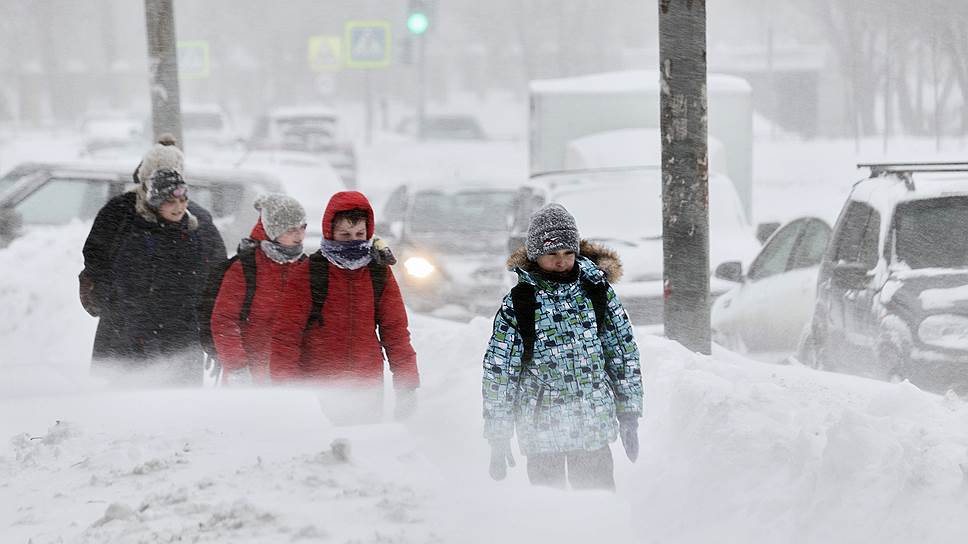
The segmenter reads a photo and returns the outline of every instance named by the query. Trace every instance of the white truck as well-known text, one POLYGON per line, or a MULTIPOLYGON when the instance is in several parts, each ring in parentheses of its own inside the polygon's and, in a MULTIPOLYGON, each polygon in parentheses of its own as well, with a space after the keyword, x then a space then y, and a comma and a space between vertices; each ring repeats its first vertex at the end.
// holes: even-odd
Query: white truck
MULTIPOLYGON (((532 175, 545 172, 591 168, 659 165, 661 156, 660 135, 660 77, 658 71, 624 71, 575 77, 532 81, 530 87, 530 171, 532 175)), ((709 152, 710 170, 727 175, 733 182, 748 218, 752 216, 752 88, 743 78, 710 73, 707 78, 709 152)))

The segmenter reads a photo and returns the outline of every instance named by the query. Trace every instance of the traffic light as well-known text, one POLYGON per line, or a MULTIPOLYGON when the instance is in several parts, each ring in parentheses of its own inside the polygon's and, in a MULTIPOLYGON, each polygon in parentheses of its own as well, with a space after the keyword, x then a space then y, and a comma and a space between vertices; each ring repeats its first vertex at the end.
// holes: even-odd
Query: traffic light
POLYGON ((435 11, 435 0, 409 0, 409 4, 406 23, 407 28, 410 33, 418 36, 423 34, 431 27, 431 20, 435 11))

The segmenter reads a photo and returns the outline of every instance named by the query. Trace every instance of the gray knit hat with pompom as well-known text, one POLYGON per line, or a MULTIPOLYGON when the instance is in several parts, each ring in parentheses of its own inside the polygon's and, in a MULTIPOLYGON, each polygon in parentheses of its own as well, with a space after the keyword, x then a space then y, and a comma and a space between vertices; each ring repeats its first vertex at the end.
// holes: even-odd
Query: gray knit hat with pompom
POLYGON ((295 198, 284 194, 272 193, 258 197, 254 203, 255 209, 260 211, 262 225, 268 238, 274 241, 288 230, 306 225, 306 214, 304 208, 295 198))

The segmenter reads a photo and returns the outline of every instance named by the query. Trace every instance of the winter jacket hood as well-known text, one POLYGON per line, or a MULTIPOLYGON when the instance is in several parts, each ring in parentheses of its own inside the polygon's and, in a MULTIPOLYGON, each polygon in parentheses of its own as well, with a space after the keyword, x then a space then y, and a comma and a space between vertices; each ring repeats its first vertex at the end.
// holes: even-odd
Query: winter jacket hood
POLYGON ((374 234, 374 213, 371 205, 366 196, 359 192, 355 191, 343 191, 333 195, 325 209, 322 221, 322 230, 324 239, 333 240, 333 219, 336 213, 356 209, 363 209, 367 214, 367 239, 372 239, 374 234))
POLYGON ((269 239, 266 233, 260 217, 257 221, 252 230, 250 234, 249 238, 254 241, 268 241, 269 239))
MULTIPOLYGON (((606 280, 610 283, 616 283, 621 279, 623 272, 621 260, 617 252, 604 245, 583 239, 580 243, 579 255, 588 259, 604 273, 606 280)), ((539 270, 537 263, 528 259, 526 246, 522 245, 510 255, 507 261, 507 270, 516 271, 526 273, 530 278, 530 274, 539 270)))

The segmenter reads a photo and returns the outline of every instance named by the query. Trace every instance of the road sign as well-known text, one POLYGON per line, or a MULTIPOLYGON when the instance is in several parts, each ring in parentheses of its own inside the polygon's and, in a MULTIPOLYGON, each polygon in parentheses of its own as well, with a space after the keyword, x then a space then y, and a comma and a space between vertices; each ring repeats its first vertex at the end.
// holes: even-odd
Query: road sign
POLYGON ((346 49, 345 54, 345 63, 347 67, 362 68, 381 68, 389 66, 391 59, 390 52, 391 48, 390 23, 386 21, 347 21, 344 27, 346 49))
POLYGON ((178 74, 180 79, 205 79, 209 77, 211 65, 210 60, 210 48, 207 40, 186 40, 188 41, 177 41, 178 74))
POLYGON ((342 65, 342 37, 338 36, 324 35, 318 35, 309 37, 308 46, 308 63, 311 69, 318 72, 333 71, 339 70, 342 65))

